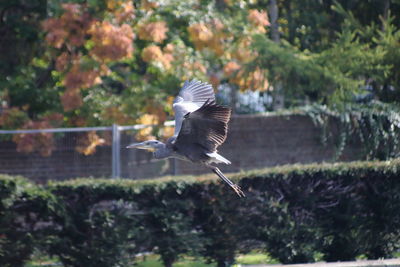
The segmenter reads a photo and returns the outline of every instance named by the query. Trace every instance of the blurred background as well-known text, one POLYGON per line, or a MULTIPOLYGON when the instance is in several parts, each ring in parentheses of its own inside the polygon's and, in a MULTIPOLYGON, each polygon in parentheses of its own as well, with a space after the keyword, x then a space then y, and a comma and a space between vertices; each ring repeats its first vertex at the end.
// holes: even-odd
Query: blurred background
MULTIPOLYGON (((11 267, 68 266, 220 267, 262 264, 397 258, 391 266, 400 266, 400 104, 400 0, 44 0, 0 0, 0 266, 11 267), (155 161, 151 153, 124 148, 131 142, 156 138, 164 141, 173 134, 172 102, 185 80, 197 79, 212 84, 219 102, 233 109, 227 140, 218 151, 233 164, 220 167, 247 195, 241 199, 213 174, 193 164, 174 160, 155 161), (167 176, 157 180, 134 180, 167 176)), ((376 265, 365 261, 364 266, 376 265)))
POLYGON ((186 79, 197 79, 213 84, 219 102, 233 108, 233 114, 228 139, 220 151, 234 163, 224 168, 224 172, 294 163, 365 159, 389 159, 399 156, 400 46, 399 17, 400 1, 396 0, 301 0, 240 1, 224 0, 207 1, 153 0, 129 1, 125 0, 47 1, 12 0, 0 2, 0 172, 23 175, 39 182, 89 176, 100 177, 148 178, 169 174, 196 174, 206 171, 190 164, 172 160, 154 161, 150 153, 125 150, 125 145, 133 141, 157 138, 165 140, 172 135, 173 126, 163 126, 166 121, 173 119, 172 101, 186 79), (151 125, 151 127, 139 127, 113 132, 111 125, 151 125), (32 133, 28 129, 73 128, 81 129, 72 132, 66 130, 32 133))

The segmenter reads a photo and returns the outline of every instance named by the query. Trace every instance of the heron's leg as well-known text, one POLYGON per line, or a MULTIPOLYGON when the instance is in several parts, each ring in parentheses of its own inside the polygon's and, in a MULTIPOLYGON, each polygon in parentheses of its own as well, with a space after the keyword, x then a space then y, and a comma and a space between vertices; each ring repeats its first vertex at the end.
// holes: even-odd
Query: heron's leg
POLYGON ((219 179, 220 178, 230 186, 236 193, 239 197, 245 197, 245 195, 239 186, 234 183, 229 179, 225 176, 219 168, 214 166, 208 165, 208 166, 214 173, 218 175, 219 179))

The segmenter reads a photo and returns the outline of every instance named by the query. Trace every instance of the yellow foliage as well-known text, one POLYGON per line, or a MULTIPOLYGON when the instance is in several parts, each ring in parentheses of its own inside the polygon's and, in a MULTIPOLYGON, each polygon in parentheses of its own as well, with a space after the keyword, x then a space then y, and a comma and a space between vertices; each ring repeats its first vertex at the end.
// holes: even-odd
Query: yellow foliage
POLYGON ((255 52, 248 48, 250 48, 252 43, 252 39, 251 36, 245 36, 239 40, 237 44, 234 52, 232 55, 235 59, 242 63, 247 63, 253 60, 257 57, 257 53, 255 52))
POLYGON ((184 61, 182 65, 182 67, 185 72, 185 77, 181 77, 185 80, 185 79, 189 79, 194 76, 197 77, 195 76, 203 75, 207 73, 207 69, 202 63, 198 61, 192 62, 184 61))
POLYGON ((108 0, 106 1, 107 9, 111 10, 115 10, 118 7, 123 3, 123 0, 108 0))
POLYGON ((151 45, 146 47, 142 50, 142 55, 141 53, 142 58, 144 61, 149 63, 153 61, 161 61, 163 57, 163 55, 162 51, 160 47, 155 45, 151 45))
POLYGON ((197 24, 193 24, 188 27, 188 31, 191 39, 194 43, 197 49, 201 49, 206 46, 211 41, 213 37, 213 33, 209 26, 204 23, 195 23, 197 24))
POLYGON ((221 21, 215 18, 211 23, 206 23, 202 22, 193 24, 188 27, 188 30, 190 38, 194 44, 197 50, 201 50, 205 48, 208 48, 214 52, 218 56, 222 56, 225 51, 224 43, 228 36, 224 31, 225 27, 221 21))
MULTIPOLYGON (((155 137, 151 135, 152 131, 153 131, 153 127, 150 126, 139 130, 135 137, 138 141, 143 141, 148 140, 155 139, 155 137)), ((159 120, 157 116, 156 115, 148 114, 144 114, 138 119, 137 123, 139 124, 150 125, 154 125, 158 124, 159 120)))
POLYGON ((96 147, 100 145, 104 145, 105 144, 105 140, 101 138, 93 131, 83 134, 78 137, 77 146, 75 147, 76 151, 85 155, 90 155, 96 152, 96 147))
POLYGON ((167 70, 171 69, 172 66, 171 63, 173 60, 173 55, 170 53, 163 53, 163 52, 159 46, 153 45, 151 45, 144 48, 141 55, 143 60, 146 62, 151 63, 155 62, 156 63, 161 63, 163 67, 167 70))
POLYGON ((137 120, 138 124, 150 125, 154 125, 158 124, 159 120, 157 116, 152 114, 144 114, 137 120))
POLYGON ((146 112, 152 116, 154 116, 152 125, 153 124, 162 124, 166 121, 167 117, 167 115, 162 105, 151 100, 150 100, 146 107, 145 108, 146 112))
POLYGON ((239 87, 241 91, 249 90, 256 91, 265 91, 270 90, 269 84, 266 75, 265 71, 258 67, 253 71, 248 73, 247 74, 244 70, 240 70, 235 76, 230 79, 231 82, 237 84, 239 87))
POLYGON ((122 125, 131 124, 135 123, 135 122, 131 117, 121 110, 121 106, 111 106, 113 107, 108 107, 102 112, 101 117, 102 119, 111 121, 118 124, 122 125))
POLYGON ((174 135, 174 127, 168 126, 166 128, 165 126, 162 130, 162 137, 165 141, 166 140, 172 136, 174 135))

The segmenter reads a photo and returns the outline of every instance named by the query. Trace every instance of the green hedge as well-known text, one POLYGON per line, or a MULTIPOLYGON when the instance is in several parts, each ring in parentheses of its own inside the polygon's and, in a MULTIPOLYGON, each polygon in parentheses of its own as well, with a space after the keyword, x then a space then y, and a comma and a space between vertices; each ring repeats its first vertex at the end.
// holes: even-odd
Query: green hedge
POLYGON ((0 175, 0 266, 8 266, 13 267, 24 266, 24 262, 30 257, 35 247, 43 246, 49 233, 52 231, 51 218, 57 209, 55 196, 48 191, 33 184, 21 177, 13 177, 0 175))
POLYGON ((26 260, 35 247, 59 258, 65 266, 126 266, 134 254, 146 251, 153 251, 161 256, 165 266, 170 266, 182 254, 200 256, 221 266, 227 266, 233 262, 236 254, 255 248, 264 249, 283 263, 313 262, 316 258, 329 261, 350 260, 360 255, 370 258, 389 257, 400 248, 400 160, 388 162, 361 162, 319 165, 294 165, 229 175, 239 183, 246 194, 246 198, 238 198, 234 192, 211 175, 199 177, 169 177, 157 180, 145 181, 93 179, 78 179, 65 182, 50 183, 44 188, 36 187, 20 178, 0 177, 1 199, 1 231, 7 234, 0 236, 0 250, 2 267, 6 262, 14 266, 16 258, 26 260), (21 215, 37 227, 24 228, 18 232, 22 237, 15 237, 16 242, 12 241, 15 222, 20 221, 21 215))

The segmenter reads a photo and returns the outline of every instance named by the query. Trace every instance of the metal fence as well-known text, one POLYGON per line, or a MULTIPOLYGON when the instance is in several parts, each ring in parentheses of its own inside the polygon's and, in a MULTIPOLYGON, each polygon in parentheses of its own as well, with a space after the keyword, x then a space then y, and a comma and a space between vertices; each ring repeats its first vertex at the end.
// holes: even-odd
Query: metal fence
MULTIPOLYGON (((111 126, 98 127, 57 128, 47 129, 17 130, 0 130, 0 151, 0 173, 13 174, 19 174, 40 182, 44 182, 51 179, 59 180, 80 177, 109 177, 116 178, 120 177, 137 179, 169 174, 174 174, 174 160, 157 161, 153 159, 151 154, 145 151, 129 149, 125 148, 128 144, 135 141, 134 133, 139 130, 153 125, 139 125, 121 126, 115 124, 111 126), (55 139, 54 150, 49 156, 41 156, 38 152, 28 153, 18 152, 15 143, 10 140, 13 135, 39 135, 37 134, 52 133, 55 139), (100 146, 96 148, 96 152, 86 156, 81 153, 77 152, 75 148, 79 135, 86 132, 107 133, 111 138, 111 143, 107 146, 100 146)), ((167 121, 164 126, 174 126, 174 121, 167 121)))

